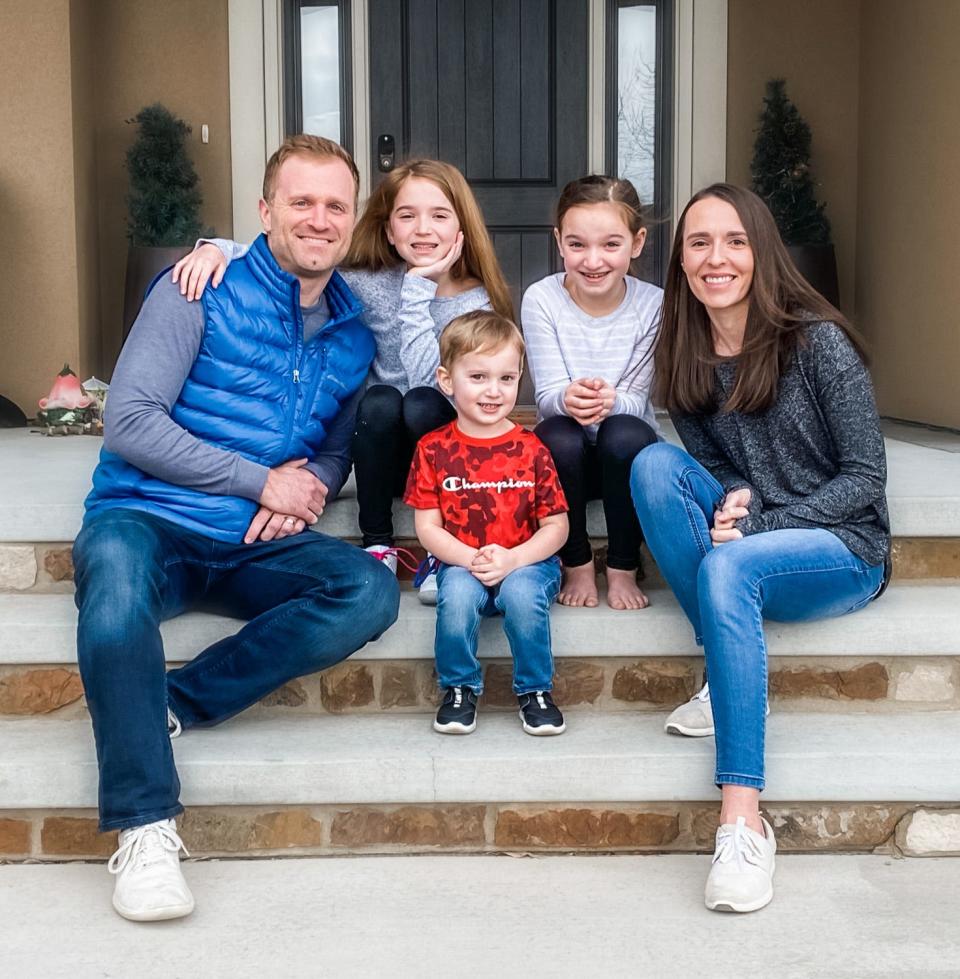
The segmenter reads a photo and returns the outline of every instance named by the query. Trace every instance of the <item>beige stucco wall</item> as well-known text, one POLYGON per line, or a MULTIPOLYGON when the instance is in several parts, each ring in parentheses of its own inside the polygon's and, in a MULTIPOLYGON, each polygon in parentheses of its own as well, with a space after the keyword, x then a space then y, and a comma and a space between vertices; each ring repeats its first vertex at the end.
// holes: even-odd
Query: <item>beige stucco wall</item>
POLYGON ((857 203, 858 115, 860 0, 728 0, 727 176, 730 181, 750 186, 749 167, 766 81, 774 77, 785 77, 788 94, 811 127, 813 138, 813 168, 820 200, 826 201, 837 254, 842 309, 852 315, 856 305, 855 287, 857 203))
POLYGON ((159 101, 194 128, 187 145, 197 170, 204 199, 202 217, 205 224, 226 237, 232 233, 227 0, 163 0, 99 0, 98 8, 101 60, 100 78, 97 89, 98 107, 97 144, 100 248, 100 294, 105 359, 110 367, 119 348, 126 258, 126 208, 127 178, 123 159, 135 130, 124 122, 146 105, 159 101), (209 125, 210 143, 201 143, 201 124, 209 125))
POLYGON ((119 346, 126 253, 126 173, 123 159, 134 129, 123 122, 145 105, 159 100, 195 127, 188 147, 197 167, 204 196, 203 222, 223 235, 232 232, 230 153, 227 0, 167 0, 161 5, 152 0, 4 0, 0 5, 0 33, 4 50, 0 62, 0 221, 4 230, 0 240, 0 337, 5 353, 0 360, 0 391, 31 415, 65 360, 84 378, 95 372, 108 379, 119 346), (210 126, 210 144, 199 141, 202 122, 210 126))
POLYGON ((862 20, 857 287, 859 320, 874 350, 873 371, 881 412, 897 417, 960 428, 960 276, 957 265, 957 235, 960 223, 960 5, 956 0, 919 0, 911 5, 890 0, 871 0, 862 20))
POLYGON ((81 371, 85 365, 79 362, 77 267, 70 50, 70 10, 68 0, 50 0, 39 5, 32 0, 5 0, 0 5, 0 38, 4 38, 0 69, 0 210, 0 335, 4 354, 0 361, 0 391, 31 415, 65 360, 81 371))
POLYGON ((82 380, 102 370, 99 289, 99 240, 97 194, 96 123, 97 105, 95 83, 97 72, 97 51, 96 0, 70 0, 70 43, 72 90, 72 120, 76 259, 79 365, 82 380))

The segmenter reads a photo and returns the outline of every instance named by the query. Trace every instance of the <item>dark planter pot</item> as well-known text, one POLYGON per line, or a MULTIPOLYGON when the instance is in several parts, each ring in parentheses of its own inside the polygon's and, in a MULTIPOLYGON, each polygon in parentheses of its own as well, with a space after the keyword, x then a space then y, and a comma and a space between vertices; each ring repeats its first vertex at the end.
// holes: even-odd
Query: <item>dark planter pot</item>
POLYGON ((123 316, 122 341, 125 340, 140 310, 148 287, 156 276, 172 265, 191 250, 191 246, 173 246, 169 247, 135 246, 129 247, 126 271, 123 316))
POLYGON ((7 428, 15 428, 26 427, 27 423, 27 419, 23 411, 12 401, 3 396, 0 396, 0 429, 7 428))
POLYGON ((839 293, 837 267, 834 246, 831 244, 821 245, 789 245, 787 249, 797 268, 811 286, 834 306, 839 308, 839 293))

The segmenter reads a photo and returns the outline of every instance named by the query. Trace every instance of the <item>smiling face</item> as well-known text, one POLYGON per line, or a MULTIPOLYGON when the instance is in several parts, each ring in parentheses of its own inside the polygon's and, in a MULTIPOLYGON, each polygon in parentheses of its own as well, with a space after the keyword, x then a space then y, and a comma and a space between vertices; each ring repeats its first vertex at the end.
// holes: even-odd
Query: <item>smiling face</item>
POLYGON ((601 307, 617 308, 623 297, 623 281, 632 260, 640 255, 645 237, 645 228, 633 234, 626 222, 622 207, 613 203, 602 202, 571 207, 563 216, 561 227, 554 232, 566 272, 565 285, 575 302, 589 312, 601 307))
POLYGON ((515 405, 521 371, 521 356, 519 348, 511 341, 492 351, 474 351, 458 357, 449 369, 442 366, 437 371, 439 385, 446 394, 453 397, 458 415, 458 426, 465 435, 482 438, 493 438, 510 431, 514 424, 507 417, 515 405))
POLYGON ((316 301, 337 264, 341 262, 349 247, 356 215, 355 197, 356 187, 352 173, 343 161, 335 157, 314 157, 295 155, 286 159, 277 172, 271 201, 260 200, 260 216, 272 254, 282 269, 300 278, 303 301, 316 301))
POLYGON ((434 181, 420 177, 410 177, 399 188, 387 226, 387 237, 402 259, 410 266, 429 266, 445 256, 453 245, 460 230, 460 222, 453 204, 434 181))
POLYGON ((682 247, 682 266, 691 291, 704 306, 714 321, 719 317, 730 323, 745 327, 754 270, 754 253, 736 209, 729 203, 716 197, 706 197, 691 205, 685 216, 682 247))

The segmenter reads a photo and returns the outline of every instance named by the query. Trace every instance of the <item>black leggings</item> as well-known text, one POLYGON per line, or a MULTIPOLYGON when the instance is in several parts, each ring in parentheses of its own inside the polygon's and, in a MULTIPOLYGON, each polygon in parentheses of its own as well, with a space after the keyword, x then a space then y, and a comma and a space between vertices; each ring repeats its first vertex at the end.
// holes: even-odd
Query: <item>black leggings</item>
POLYGON ((413 388, 405 394, 388 385, 374 385, 365 392, 358 407, 352 447, 359 509, 359 523, 364 547, 393 544, 392 502, 395 497, 403 494, 416 442, 425 434, 453 420, 456 416, 455 409, 438 390, 424 386, 413 388))
POLYGON ((570 536, 559 554, 564 565, 575 568, 593 559, 587 531, 586 510, 588 500, 602 498, 608 536, 607 566, 619 570, 635 570, 638 566, 642 532, 631 499, 629 480, 632 462, 640 451, 658 440, 654 431, 645 421, 630 415, 612 415, 600 423, 595 444, 591 443, 584 428, 570 416, 557 416, 544 420, 535 428, 535 433, 551 451, 569 507, 570 536))

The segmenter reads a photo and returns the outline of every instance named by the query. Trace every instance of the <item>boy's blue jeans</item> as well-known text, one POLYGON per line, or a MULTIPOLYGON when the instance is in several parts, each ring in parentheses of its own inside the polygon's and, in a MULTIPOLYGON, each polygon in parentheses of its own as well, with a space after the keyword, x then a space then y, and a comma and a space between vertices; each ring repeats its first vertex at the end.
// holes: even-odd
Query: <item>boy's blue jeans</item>
POLYGON ((647 447, 634 461, 631 474, 631 491, 648 546, 693 627, 697 642, 704 647, 716 736, 716 783, 764 788, 764 745, 767 690, 767 659, 762 620, 803 621, 845 614, 865 606, 882 588, 884 565, 870 565, 855 555, 834 535, 825 529, 789 529, 766 532, 714 546, 710 537, 713 515, 725 493, 718 481, 687 452, 663 442, 647 447))
POLYGON ((486 587, 464 567, 443 564, 439 570, 435 652, 439 687, 464 686, 472 688, 479 696, 483 689, 483 674, 477 654, 477 639, 481 618, 500 614, 504 615, 504 627, 514 662, 513 690, 518 695, 535 691, 552 690, 553 668, 549 611, 559 592, 561 579, 560 561, 556 556, 540 562, 519 568, 507 575, 496 587, 486 587))
POLYGON ((136 509, 112 509, 87 521, 75 543, 78 660, 94 730, 100 773, 100 830, 123 829, 174 816, 181 811, 178 780, 167 730, 168 704, 185 728, 217 724, 242 710, 291 679, 333 666, 387 629, 397 618, 399 591, 395 575, 361 549, 309 531, 278 541, 236 545, 213 540, 136 509), (214 643, 189 663, 167 674, 159 624, 202 601, 226 615, 250 620, 238 633, 214 643))

